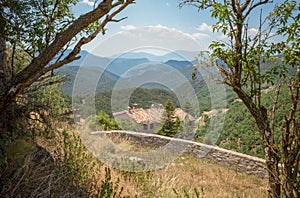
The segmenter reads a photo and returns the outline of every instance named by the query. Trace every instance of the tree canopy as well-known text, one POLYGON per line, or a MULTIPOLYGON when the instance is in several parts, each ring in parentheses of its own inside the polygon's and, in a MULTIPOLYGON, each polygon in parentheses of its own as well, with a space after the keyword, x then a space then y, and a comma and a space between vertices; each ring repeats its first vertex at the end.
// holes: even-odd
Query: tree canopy
POLYGON ((4 0, 0 2, 0 8, 1 12, 0 17, 1 28, 0 33, 0 110, 1 114, 5 114, 7 119, 2 120, 0 124, 0 128, 7 132, 4 126, 8 127, 14 115, 18 106, 15 101, 17 97, 54 83, 61 82, 61 78, 53 78, 55 69, 80 58, 79 53, 82 46, 90 42, 100 33, 105 33, 105 26, 111 22, 118 22, 126 18, 116 19, 116 16, 129 5, 134 3, 134 0, 125 0, 121 1, 113 0, 104 0, 95 4, 94 9, 76 18, 71 11, 71 6, 76 4, 79 0, 4 0), (70 53, 66 54, 68 48, 72 49, 70 53))
POLYGON ((211 13, 211 17, 217 20, 213 27, 213 31, 221 32, 227 37, 226 41, 214 41, 210 46, 210 56, 223 78, 223 83, 231 87, 248 109, 254 119, 261 134, 262 142, 265 153, 266 163, 269 174, 269 197, 279 197, 284 194, 287 197, 297 197, 297 190, 299 186, 296 179, 298 174, 299 164, 300 135, 299 128, 299 115, 296 114, 299 98, 300 65, 299 58, 299 41, 300 33, 299 29, 300 5, 297 1, 286 1, 279 5, 275 5, 274 11, 270 13, 266 19, 263 19, 261 10, 256 35, 251 35, 249 31, 249 20, 254 10, 273 2, 269 0, 247 0, 243 1, 235 0, 228 1, 202 0, 182 0, 180 6, 189 5, 197 7, 199 11, 208 9, 211 13), (278 97, 284 81, 289 90, 290 100, 290 112, 284 116, 285 123, 281 127, 282 136, 280 146, 275 140, 275 117, 278 104, 278 97), (277 86, 272 108, 268 109, 261 101, 262 85, 274 85, 275 83, 277 86), (275 63, 265 71, 262 70, 260 63, 271 60, 275 63), (291 67, 298 67, 298 72, 293 73, 291 78, 287 78, 287 74, 291 67), (283 41, 275 43, 270 41, 270 38, 280 35, 283 41), (280 172, 279 167, 280 162, 284 163, 284 170, 280 172), (274 64, 281 58, 282 64, 274 64))
POLYGON ((80 58, 78 55, 83 45, 91 41, 100 33, 104 33, 106 25, 110 22, 117 22, 123 19, 115 19, 116 15, 126 8, 135 1, 131 0, 122 1, 106 0, 101 2, 91 11, 77 18, 70 12, 70 6, 76 4, 78 0, 65 0, 61 1, 45 0, 41 1, 37 0, 28 0, 24 1, 14 0, 9 0, 0 2, 1 17, 0 18, 1 26, 4 27, 0 33, 1 80, 0 89, 1 94, 0 101, 0 110, 3 111, 13 102, 17 95, 23 92, 36 82, 42 80, 41 77, 51 71, 68 63, 80 58), (72 45, 74 46, 72 52, 68 54, 64 54, 65 50, 72 45), (7 59, 7 48, 10 53, 10 59, 7 59), (23 57, 26 61, 19 60, 23 57), (56 57, 55 61, 52 60, 56 57))

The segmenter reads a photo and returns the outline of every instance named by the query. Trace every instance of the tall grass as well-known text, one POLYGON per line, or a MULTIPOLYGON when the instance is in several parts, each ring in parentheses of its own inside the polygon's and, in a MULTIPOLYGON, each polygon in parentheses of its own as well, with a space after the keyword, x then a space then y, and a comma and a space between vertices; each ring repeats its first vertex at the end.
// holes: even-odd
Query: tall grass
MULTIPOLYGON (((34 196, 47 197, 161 197, 243 197, 253 197, 258 198, 267 196, 267 182, 261 179, 234 171, 190 156, 179 156, 176 160, 157 170, 144 172, 131 172, 110 168, 98 160, 85 146, 86 141, 90 143, 97 143, 98 139, 93 139, 94 136, 88 137, 87 133, 85 137, 79 137, 78 131, 74 128, 66 124, 60 123, 50 139, 48 136, 38 136, 34 138, 35 142, 31 142, 32 138, 22 138, 11 143, 8 150, 10 150, 9 157, 12 163, 8 160, 8 165, 1 176, 6 178, 1 180, 2 187, 0 197, 34 196)), ((115 139, 116 149, 112 150, 116 155, 123 150, 147 152, 153 148, 145 148, 140 144, 134 144, 124 139, 115 139)), ((112 149, 105 144, 100 144, 98 149, 112 149)))
POLYGON ((63 123, 57 126, 57 130, 53 131, 51 137, 42 134, 34 137, 21 136, 9 143, 6 148, 5 155, 6 162, 2 165, 0 173, 1 177, 0 182, 1 186, 0 191, 0 197, 123 197, 122 188, 119 184, 120 182, 117 176, 112 173, 109 168, 105 166, 86 149, 81 140, 77 132, 73 127, 63 123))
MULTIPOLYGON (((133 194, 139 197, 215 197, 253 197, 257 198, 262 197, 267 197, 267 181, 256 177, 234 171, 219 165, 213 164, 207 161, 186 155, 181 156, 171 163, 167 164, 164 168, 154 171, 136 173, 116 170, 117 175, 121 175, 122 180, 127 181, 126 186, 126 190, 129 194, 133 194)), ((123 139, 119 141, 113 141, 119 143, 119 146, 125 149, 132 149, 137 150, 143 146, 134 144, 135 148, 132 148, 133 145, 129 142, 127 142, 123 139)), ((141 148, 142 151, 145 148, 141 148)))

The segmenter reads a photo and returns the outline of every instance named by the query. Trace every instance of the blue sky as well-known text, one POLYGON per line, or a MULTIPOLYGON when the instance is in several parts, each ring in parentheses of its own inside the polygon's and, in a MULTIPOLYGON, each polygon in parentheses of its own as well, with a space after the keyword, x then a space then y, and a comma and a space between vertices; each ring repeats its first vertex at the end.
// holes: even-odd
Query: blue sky
MULTIPOLYGON (((107 32, 106 36, 99 35, 94 41, 83 48, 94 54, 102 56, 110 56, 125 53, 129 51, 144 51, 159 55, 178 50, 194 51, 207 50, 209 44, 214 40, 223 40, 226 38, 219 33, 212 33, 212 26, 215 21, 210 16, 210 11, 202 11, 198 12, 197 8, 190 6, 186 6, 180 9, 179 6, 179 0, 136 0, 136 4, 131 5, 116 17, 121 18, 127 16, 128 18, 118 23, 111 23, 106 26, 107 32)), ((84 13, 93 9, 94 0, 81 0, 73 10, 77 14, 84 13)), ((257 29, 258 18, 260 10, 258 8, 251 17, 250 24, 251 30, 254 34, 257 29)), ((263 6, 263 13, 267 13, 273 9, 272 5, 263 6)), ((279 2, 274 0, 274 4, 279 2)))

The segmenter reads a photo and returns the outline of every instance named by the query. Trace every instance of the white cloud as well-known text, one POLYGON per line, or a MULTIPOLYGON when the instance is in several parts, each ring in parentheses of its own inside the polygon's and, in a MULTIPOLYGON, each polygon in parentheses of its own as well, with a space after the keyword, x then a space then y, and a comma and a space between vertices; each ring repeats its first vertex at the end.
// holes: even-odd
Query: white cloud
POLYGON ((196 29, 203 32, 213 32, 213 30, 212 26, 209 25, 205 23, 203 23, 196 29))
POLYGON ((248 35, 252 37, 254 37, 256 35, 258 35, 256 34, 260 31, 258 29, 254 28, 250 28, 248 31, 248 35))
POLYGON ((202 39, 208 38, 212 37, 208 34, 204 33, 195 33, 190 35, 192 36, 192 37, 196 39, 202 39))
POLYGON ((211 37, 209 34, 205 33, 198 33, 200 32, 194 33, 186 33, 182 31, 175 28, 172 28, 165 26, 158 24, 160 25, 152 26, 148 26, 149 30, 160 34, 163 37, 169 37, 172 39, 184 39, 182 38, 183 36, 186 38, 190 38, 191 40, 195 40, 195 42, 199 42, 199 40, 201 40, 206 39, 211 37))
POLYGON ((86 4, 90 6, 94 6, 95 1, 94 3, 94 1, 86 0, 82 0, 82 2, 80 3, 86 4))
MULTIPOLYGON (((248 37, 252 38, 252 39, 256 37, 261 32, 259 32, 260 30, 255 28, 252 28, 248 29, 248 37)), ((266 38, 267 36, 271 37, 275 35, 275 33, 271 32, 270 33, 266 31, 262 31, 262 36, 261 34, 262 38, 266 38)))
POLYGON ((180 31, 175 28, 171 28, 160 24, 153 26, 151 25, 147 27, 155 31, 160 30, 175 31, 180 31))
POLYGON ((148 26, 149 29, 150 27, 150 31, 157 32, 163 32, 167 33, 168 32, 170 37, 173 37, 178 34, 181 34, 187 37, 189 37, 193 39, 202 39, 209 38, 210 36, 209 34, 205 33, 193 33, 189 34, 175 28, 172 28, 159 24, 155 26, 148 26))
POLYGON ((128 25, 124 26, 121 26, 121 29, 124 30, 132 30, 136 29, 136 27, 132 25, 128 25))
POLYGON ((216 37, 220 40, 227 40, 228 38, 228 36, 223 34, 221 34, 216 37))
POLYGON ((206 42, 208 35, 200 33, 192 34, 186 33, 179 30, 175 28, 171 28, 160 24, 153 26, 140 27, 130 26, 124 26, 122 31, 111 37, 105 40, 101 43, 95 49, 95 54, 102 56, 110 56, 134 50, 143 49, 143 51, 148 50, 153 50, 162 49, 166 52, 181 50, 188 51, 200 51, 206 48, 207 44, 206 42), (199 38, 207 38, 200 42, 199 38))
POLYGON ((213 26, 206 23, 203 23, 197 28, 196 29, 201 32, 199 33, 195 33, 194 35, 196 38, 204 40, 204 39, 209 40, 210 40, 210 44, 213 40, 219 40, 223 41, 228 39, 228 37, 221 32, 214 32, 213 30, 213 26))

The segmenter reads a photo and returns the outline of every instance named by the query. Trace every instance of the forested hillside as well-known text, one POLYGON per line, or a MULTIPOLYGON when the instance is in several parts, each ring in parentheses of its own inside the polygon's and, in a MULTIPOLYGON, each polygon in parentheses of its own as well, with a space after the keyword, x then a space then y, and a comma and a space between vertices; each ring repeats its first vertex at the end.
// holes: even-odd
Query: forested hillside
MULTIPOLYGON (((166 197, 247 197, 293 198, 300 197, 299 167, 300 163, 300 5, 298 0, 236 0, 226 1, 204 0, 154 1, 116 0, 0 0, 0 187, 0 197, 166 197), (257 172, 266 171, 266 179, 255 178, 239 173, 240 160, 225 163, 238 165, 237 169, 231 171, 201 159, 197 160, 191 156, 179 155, 178 149, 185 140, 178 140, 175 146, 162 146, 176 153, 176 160, 168 162, 167 150, 156 154, 146 148, 142 140, 135 145, 129 139, 116 139, 116 148, 110 147, 110 141, 99 142, 104 136, 94 136, 94 131, 103 131, 107 134, 117 135, 112 130, 123 130, 153 132, 160 135, 197 141, 260 157, 258 167, 245 160, 246 166, 257 172), (167 166, 148 171, 146 163, 156 164, 154 157, 167 166), (121 167, 118 160, 108 163, 113 157, 122 153, 127 154, 120 159, 126 163, 121 167), (139 156, 140 152, 151 155, 149 159, 139 156), (136 165, 141 168, 137 174, 131 167, 136 165), (144 110, 139 108, 149 108, 153 105, 160 107, 144 110), (121 122, 115 121, 113 115, 120 118, 121 122), (157 104, 164 104, 164 110, 157 104)), ((217 163, 223 160, 214 154, 217 163)))
MULTIPOLYGON (((243 153, 259 157, 264 158, 264 153, 261 142, 260 134, 255 122, 247 108, 241 102, 229 88, 227 93, 233 97, 228 97, 228 110, 226 113, 224 124, 220 123, 215 123, 211 133, 218 133, 219 135, 218 139, 216 140, 216 144, 220 147, 237 151, 243 153)), ((282 90, 282 91, 278 99, 278 104, 280 104, 277 109, 276 114, 274 118, 275 136, 276 143, 280 145, 280 135, 281 137, 280 127, 282 127, 284 123, 284 116, 288 113, 290 105, 290 97, 288 93, 288 89, 286 88, 282 90)), ((274 102, 275 92, 275 86, 271 86, 265 88, 262 95, 262 102, 266 107, 271 108, 274 102)), ((204 141, 203 137, 207 134, 208 126, 201 126, 198 132, 200 141, 204 141)), ((210 120, 206 115, 205 119, 208 125, 210 125, 210 120)), ((300 115, 298 111, 298 115, 300 115)))
MULTIPOLYGON (((175 94, 169 90, 165 89, 158 89, 136 88, 130 97, 129 103, 124 109, 124 104, 120 103, 121 104, 113 104, 117 107, 116 111, 120 111, 127 110, 128 105, 132 106, 135 102, 139 107, 144 108, 149 108, 153 104, 164 104, 167 99, 171 99, 176 106, 179 106, 179 103, 175 94)), ((96 112, 103 111, 111 117, 113 113, 111 107, 111 101, 112 91, 108 91, 106 92, 97 94, 94 99, 90 96, 76 96, 74 99, 75 108, 80 108, 81 116, 84 118, 91 114, 92 110, 93 110, 91 104, 92 100, 95 100, 96 112)), ((118 91, 114 91, 118 94, 122 96, 123 92, 127 92, 129 90, 120 90, 118 91)))

